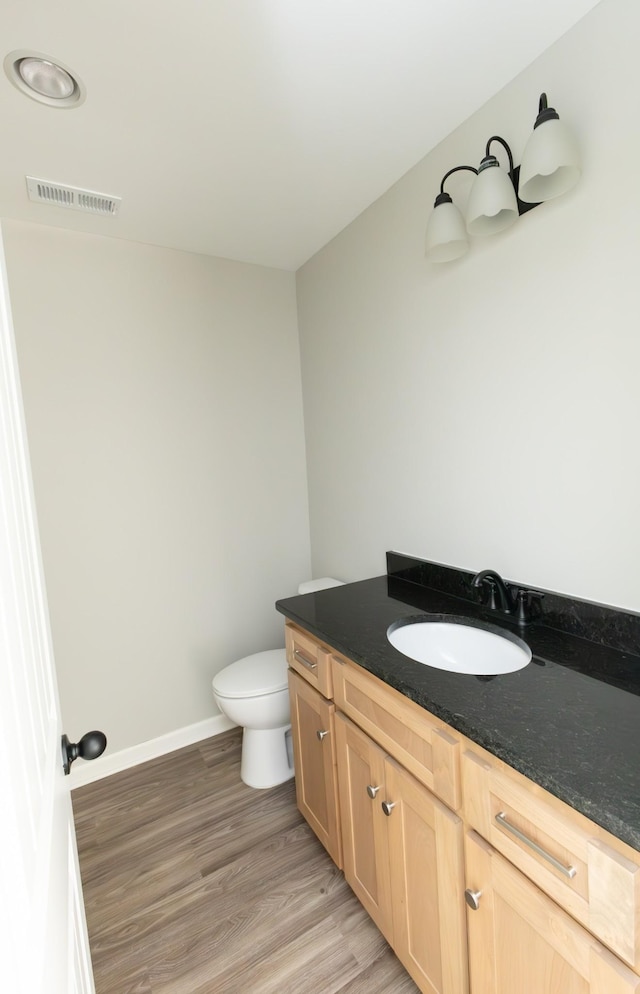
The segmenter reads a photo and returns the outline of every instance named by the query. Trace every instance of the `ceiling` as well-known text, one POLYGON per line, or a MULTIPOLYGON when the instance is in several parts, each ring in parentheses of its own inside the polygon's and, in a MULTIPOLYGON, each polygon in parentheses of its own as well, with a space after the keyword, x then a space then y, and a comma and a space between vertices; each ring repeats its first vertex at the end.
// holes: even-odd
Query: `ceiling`
POLYGON ((74 110, 51 108, 26 98, 0 74, 0 106, 3 154, 0 158, 0 215, 286 269, 295 270, 596 4, 596 0, 321 0, 21 0, 0 0, 0 63, 10 51, 29 48, 72 67, 86 87, 87 100, 74 110), (26 174, 124 198, 118 218, 99 217, 28 201, 26 174))

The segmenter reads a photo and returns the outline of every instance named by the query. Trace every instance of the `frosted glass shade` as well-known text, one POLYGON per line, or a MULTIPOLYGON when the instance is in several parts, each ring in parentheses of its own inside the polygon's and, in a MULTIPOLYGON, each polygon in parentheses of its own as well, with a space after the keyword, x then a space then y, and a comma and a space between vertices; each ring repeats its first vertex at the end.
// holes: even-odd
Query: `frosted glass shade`
POLYGON ((426 254, 430 261, 439 263, 451 261, 463 255, 468 251, 469 243, 464 221, 459 209, 451 202, 444 202, 434 207, 427 225, 425 248, 426 254))
POLYGON ((521 200, 530 203, 538 203, 562 195, 576 185, 581 175, 581 168, 579 150, 574 137, 561 120, 557 118, 542 122, 535 128, 528 141, 523 154, 519 180, 519 196, 521 200))
POLYGON ((466 214, 468 232, 473 235, 490 235, 505 229, 517 220, 519 214, 515 190, 508 173, 496 164, 482 168, 471 187, 466 214))

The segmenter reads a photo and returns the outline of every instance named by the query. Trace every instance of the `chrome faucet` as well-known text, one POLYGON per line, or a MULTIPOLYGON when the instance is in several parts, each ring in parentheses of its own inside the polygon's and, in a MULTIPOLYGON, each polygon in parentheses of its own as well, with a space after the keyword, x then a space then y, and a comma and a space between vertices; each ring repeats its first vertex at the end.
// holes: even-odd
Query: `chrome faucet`
POLYGON ((528 624, 541 615, 540 602, 545 595, 540 591, 517 587, 511 587, 495 570, 485 569, 476 574, 471 582, 472 590, 488 590, 487 607, 491 610, 513 617, 518 624, 528 624))

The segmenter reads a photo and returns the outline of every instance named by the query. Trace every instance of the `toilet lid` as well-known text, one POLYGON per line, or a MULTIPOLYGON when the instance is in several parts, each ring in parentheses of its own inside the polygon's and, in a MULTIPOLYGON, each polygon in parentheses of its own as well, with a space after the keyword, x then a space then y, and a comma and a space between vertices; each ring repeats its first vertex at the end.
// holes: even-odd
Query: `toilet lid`
POLYGON ((286 651, 283 649, 269 650, 250 655, 234 662, 219 672, 212 681, 213 690, 222 697, 237 698, 260 696, 278 692, 287 687, 287 670, 286 651))

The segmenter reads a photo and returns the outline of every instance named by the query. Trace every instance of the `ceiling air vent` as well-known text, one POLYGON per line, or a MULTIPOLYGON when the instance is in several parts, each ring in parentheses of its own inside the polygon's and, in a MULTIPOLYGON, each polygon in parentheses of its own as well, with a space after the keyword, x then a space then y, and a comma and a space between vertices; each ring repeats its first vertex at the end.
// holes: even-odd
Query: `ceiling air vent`
POLYGON ((95 215, 117 216, 122 198, 57 183, 42 180, 26 176, 29 197, 31 201, 82 211, 95 215))

